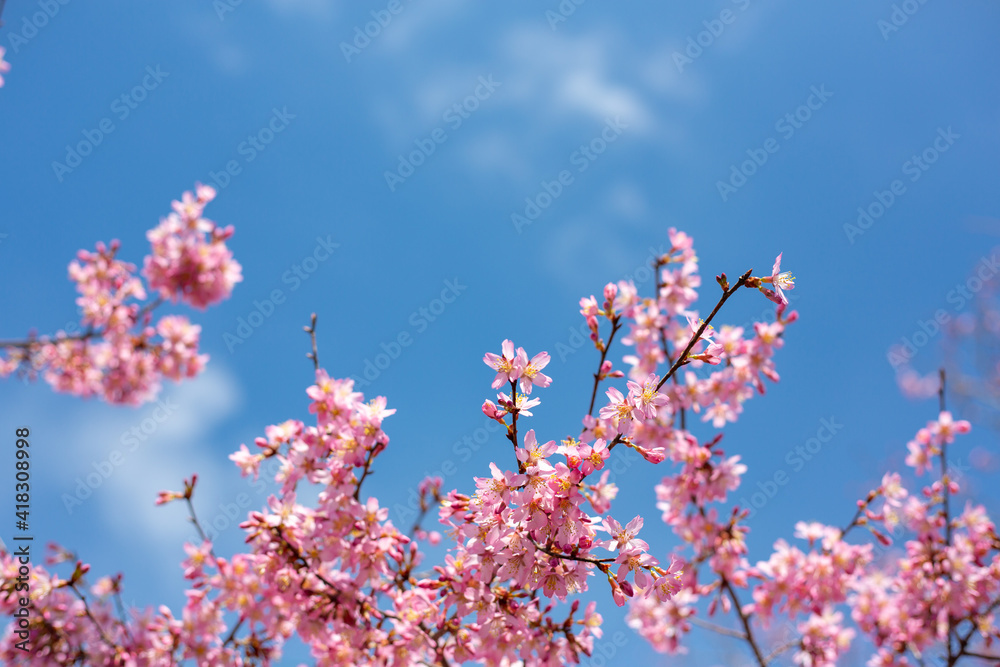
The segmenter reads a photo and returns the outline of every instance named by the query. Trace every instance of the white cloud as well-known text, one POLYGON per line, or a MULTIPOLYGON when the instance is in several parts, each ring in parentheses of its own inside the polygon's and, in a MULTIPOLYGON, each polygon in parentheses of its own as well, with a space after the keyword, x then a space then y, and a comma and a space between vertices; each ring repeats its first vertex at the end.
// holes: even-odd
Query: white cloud
MULTIPOLYGON (((223 487, 233 484, 232 465, 212 442, 212 431, 237 410, 242 398, 234 377, 218 363, 212 363, 200 377, 175 385, 169 383, 161 393, 161 400, 132 410, 90 402, 65 414, 54 429, 53 441, 65 443, 65 453, 58 465, 45 468, 53 477, 61 499, 64 493, 75 495, 79 479, 97 482, 83 504, 97 503, 103 543, 130 539, 134 548, 146 552, 153 570, 170 577, 176 575, 181 544, 196 540, 192 527, 179 512, 153 504, 159 490, 181 490, 183 479, 197 472, 199 477, 196 506, 214 507, 237 492, 223 487), (112 452, 117 452, 118 466, 113 465, 112 452), (104 479, 101 469, 111 473, 104 479)), ((233 451, 239 443, 225 443, 233 451)))
POLYGON ((613 75, 615 70, 623 73, 625 63, 616 62, 615 54, 620 53, 618 39, 612 33, 604 32, 574 37, 545 30, 540 26, 518 26, 509 31, 502 41, 503 56, 511 68, 506 77, 510 82, 505 98, 525 107, 524 111, 536 115, 540 112, 552 119, 581 114, 600 121, 608 116, 620 115, 639 132, 651 130, 654 124, 653 115, 638 90, 613 75))

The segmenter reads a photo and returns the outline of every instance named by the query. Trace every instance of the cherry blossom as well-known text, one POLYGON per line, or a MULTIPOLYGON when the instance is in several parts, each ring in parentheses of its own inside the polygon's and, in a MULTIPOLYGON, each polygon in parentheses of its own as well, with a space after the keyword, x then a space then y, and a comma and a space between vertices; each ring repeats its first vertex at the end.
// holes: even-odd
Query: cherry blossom
POLYGON ((241 272, 224 242, 234 233, 231 227, 221 230, 200 215, 215 193, 210 187, 197 186, 197 195, 187 192, 173 204, 174 211, 148 234, 153 246, 151 255, 146 256, 144 274, 161 298, 151 301, 134 265, 119 258, 121 242, 97 243, 94 251, 80 250, 67 269, 70 280, 76 284, 81 318, 78 332, 57 331, 54 336, 33 336, 21 341, 0 341, 0 377, 18 373, 31 380, 40 376, 56 390, 84 397, 98 397, 111 403, 137 405, 156 397, 163 378, 178 381, 197 376, 204 368, 209 356, 199 352, 201 327, 191 323, 185 315, 170 314, 154 322, 153 313, 165 298, 181 300, 199 309, 228 297, 241 272))
MULTIPOLYGON (((629 280, 605 284, 602 303, 591 295, 579 305, 597 354, 590 403, 573 427, 551 434, 531 417, 554 380, 541 372, 551 360, 546 351, 530 356, 509 339, 485 358, 497 400, 483 399, 481 412, 502 426, 510 445, 480 461, 481 476, 456 480, 449 490, 440 477, 426 477, 415 486, 419 501, 412 525, 396 526, 385 503, 367 493, 366 479, 396 451, 386 430, 395 412, 386 398, 356 392, 353 380, 332 378, 312 357, 316 372, 302 403, 308 418, 277 422, 229 456, 240 473, 272 484, 270 496, 242 520, 246 548, 221 556, 197 520, 196 474, 149 500, 161 504, 184 502, 199 538, 184 545, 185 603, 119 614, 127 581, 119 574, 88 581, 89 566, 61 546, 23 575, 13 555, 0 551, 0 612, 10 615, 21 604, 14 585, 20 575, 30 580, 32 655, 17 650, 15 623, 0 642, 0 659, 11 665, 109 664, 135 666, 275 665, 292 639, 307 647, 317 665, 574 665, 592 655, 602 633, 602 604, 628 605, 627 623, 658 652, 683 653, 696 626, 719 630, 746 645, 748 658, 765 667, 785 651, 796 665, 841 665, 860 648, 869 652, 868 665, 918 665, 937 652, 949 667, 976 659, 996 660, 995 612, 1000 606, 1000 538, 984 506, 959 502, 966 481, 948 470, 948 451, 963 446, 972 425, 942 407, 908 444, 906 462, 926 486, 908 487, 912 475, 888 471, 839 524, 799 520, 788 539, 778 538, 762 560, 750 561, 749 511, 733 500, 748 467, 721 430, 778 379, 775 357, 798 313, 788 312, 785 291, 794 286, 778 255, 770 276, 717 277, 722 294, 705 319, 696 308, 701 283, 692 237, 671 228, 669 251, 654 260, 657 283, 651 296, 642 296, 629 280), (664 524, 656 527, 637 515, 623 526, 612 514, 619 490, 606 466, 617 446, 634 450, 664 475, 651 494, 664 524), (711 324, 723 304, 743 288, 761 291, 778 304, 773 320, 743 327, 711 324), (769 650, 762 640, 780 619, 794 632, 791 641, 769 650), (657 529, 675 543, 669 554, 652 553, 646 539, 657 529), (609 357, 616 344, 626 346, 621 372, 609 357), (581 594, 597 596, 581 610, 581 594), (436 516, 439 531, 423 527, 436 516)), ((160 377, 178 380, 196 375, 209 360, 198 352, 199 327, 176 314, 153 321, 145 286, 114 243, 81 253, 70 268, 87 334, 5 345, 4 372, 44 373, 56 389, 128 404, 151 395, 160 377)), ((154 250, 142 273, 159 298, 201 309, 227 296, 242 274, 223 243, 232 234, 202 217, 215 192, 201 186, 174 203, 174 210, 150 235, 154 250)))

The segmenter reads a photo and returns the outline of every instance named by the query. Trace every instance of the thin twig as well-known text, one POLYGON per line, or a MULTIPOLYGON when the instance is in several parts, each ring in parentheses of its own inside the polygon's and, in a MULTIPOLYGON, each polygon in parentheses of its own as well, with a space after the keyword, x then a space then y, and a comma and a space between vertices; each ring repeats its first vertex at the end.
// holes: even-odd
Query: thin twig
POLYGON ((607 342, 603 347, 598 367, 598 371, 594 373, 594 383, 588 411, 588 415, 592 415, 597 394, 600 382, 600 373, 609 351, 615 336, 621 326, 619 316, 615 316, 611 319, 612 329, 607 342))
POLYGON ((765 663, 770 663, 770 661, 779 655, 801 644, 801 639, 796 639, 779 646, 769 653, 765 658, 765 663))
MULTIPOLYGON (((945 527, 945 548, 951 545, 952 533, 950 511, 950 482, 947 470, 947 443, 942 439, 940 446, 940 463, 943 492, 942 501, 942 511, 944 515, 945 527)), ((950 666, 956 659, 953 648, 952 641, 954 634, 954 625, 952 617, 949 611, 947 618, 947 634, 946 641, 948 662, 950 666)), ((940 383, 939 388, 939 412, 944 412, 946 408, 945 392, 946 388, 946 379, 945 370, 942 366, 939 370, 940 383)))
MULTIPOLYGON (((658 259, 653 262, 654 273, 656 277, 655 298, 659 304, 660 292, 666 286, 662 281, 662 274, 661 269, 665 264, 658 259)), ((660 334, 661 346, 666 361, 669 365, 673 363, 672 355, 668 339, 666 326, 661 326, 659 330, 660 334)), ((680 423, 681 430, 686 430, 686 410, 682 405, 679 409, 680 423)), ((674 385, 679 388, 679 377, 675 374, 672 378, 674 385)))
MULTIPOLYGON (((746 640, 752 649, 756 659, 760 667, 767 667, 767 663, 753 635, 748 616, 744 613, 736 593, 727 578, 724 575, 721 579, 723 588, 729 595, 746 634, 746 640)), ((750 274, 748 272, 741 281, 750 274)))
POLYGON ((717 304, 692 337, 684 350, 679 356, 667 373, 660 381, 656 388, 658 391, 666 381, 671 378, 678 369, 685 363, 688 356, 691 351, 697 343, 708 326, 724 304, 739 288, 743 286, 752 273, 752 268, 742 275, 739 279, 729 290, 725 291, 717 304))
MULTIPOLYGON (((88 330, 80 333, 60 336, 31 336, 27 339, 19 340, 0 341, 0 348, 18 348, 28 350, 41 344, 53 344, 66 341, 85 341, 92 338, 105 336, 107 329, 99 331, 89 327, 88 330)), ((135 323, 140 323, 145 316, 164 303, 164 299, 160 297, 147 304, 138 311, 135 318, 135 323)))
POLYGON ((120 580, 116 586, 114 592, 114 600, 116 608, 120 618, 120 623, 131 641, 135 641, 130 629, 126 622, 126 612, 121 598, 120 585, 120 580))
POLYGON ((689 617, 688 621, 695 625, 719 634, 736 638, 745 641, 748 637, 742 632, 712 623, 696 617, 689 617))
POLYGON ((223 643, 223 646, 227 646, 234 641, 237 632, 244 622, 245 618, 241 615, 238 621, 234 626, 229 634, 223 643))
POLYGON ((989 655, 971 651, 964 651, 962 655, 976 658, 984 660, 991 660, 1000 663, 1000 655, 989 655))
POLYGON ((537 549, 553 557, 562 559, 589 563, 598 565, 616 562, 616 558, 593 559, 591 558, 575 556, 570 554, 565 554, 554 551, 532 540, 532 542, 537 549))
POLYGON ((310 335, 312 348, 312 352, 305 355, 314 362, 314 370, 319 370, 318 353, 317 349, 316 334, 315 336, 317 316, 316 313, 312 313, 310 326, 304 327, 304 331, 310 335))
POLYGON ((108 637, 104 629, 91 612, 88 602, 84 594, 80 592, 75 583, 70 583, 69 587, 83 603, 85 614, 92 622, 96 628, 102 640, 110 647, 117 651, 121 648, 108 637))
POLYGON ((354 494, 354 498, 356 501, 360 501, 360 495, 362 483, 364 482, 368 475, 372 473, 370 466, 375 456, 377 444, 376 442, 376 446, 371 449, 365 462, 363 471, 361 476, 357 483, 357 484, 354 494))

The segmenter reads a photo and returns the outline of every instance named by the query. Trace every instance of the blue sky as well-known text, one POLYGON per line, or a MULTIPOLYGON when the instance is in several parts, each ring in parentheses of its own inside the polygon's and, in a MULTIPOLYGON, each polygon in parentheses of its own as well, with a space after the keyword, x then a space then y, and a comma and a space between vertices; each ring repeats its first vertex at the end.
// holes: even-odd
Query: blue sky
MULTIPOLYGON (((532 353, 547 348, 555 357, 534 425, 546 440, 576 431, 597 357, 591 349, 556 355, 581 322, 576 301, 612 280, 636 276, 672 225, 693 235, 704 276, 768 271, 778 251, 798 279, 794 305, 801 314, 776 362, 783 381, 750 403, 723 443, 751 467, 743 484, 748 493, 782 469, 791 480, 754 518, 751 560, 767 557, 771 543, 804 517, 839 524, 888 467, 900 465, 906 440, 935 413, 933 402, 911 403, 899 395, 885 351, 942 308, 954 310, 946 295, 989 255, 999 232, 1000 95, 994 71, 1000 6, 986 0, 812 3, 742 0, 665 7, 660 3, 587 0, 556 22, 556 0, 488 5, 444 0, 342 3, 302 0, 87 4, 9 0, 0 37, 13 67, 0 94, 0 272, 0 339, 56 330, 77 317, 66 266, 78 249, 120 237, 123 257, 138 263, 149 248, 144 235, 182 192, 201 180, 221 186, 207 217, 237 228, 231 246, 246 276, 227 302, 193 317, 201 326, 210 369, 196 382, 164 388, 172 409, 82 506, 69 515, 60 498, 121 445, 123 434, 153 417, 154 405, 130 410, 54 395, 46 385, 0 384, 2 433, 28 423, 49 457, 35 468, 37 534, 77 550, 100 572, 125 571, 126 598, 181 607, 181 543, 193 535, 181 507, 153 508, 155 493, 201 471, 200 511, 212 519, 244 492, 253 506, 264 502, 224 457, 273 423, 307 416, 304 390, 312 378, 302 326, 318 312, 320 360, 335 375, 361 375, 387 344, 406 332, 413 340, 364 390, 385 395, 399 412, 386 423, 392 441, 367 489, 392 507, 423 477, 453 461, 446 484, 467 490, 493 459, 513 466, 502 436, 482 433, 481 402, 493 397, 481 355, 509 337, 532 353), (795 470, 785 455, 815 435, 825 418, 844 426, 816 457, 795 470), (285 297, 243 343, 225 340, 276 289, 285 297), (552 183, 569 173, 559 194, 528 224, 512 222, 552 183), (454 447, 464 436, 487 438, 473 457, 454 447), (376 12, 386 25, 347 48, 376 12), (603 134, 614 139, 592 159, 580 150, 603 134), (66 151, 82 142, 97 144, 77 162, 66 151), (445 289, 457 296, 442 311, 433 303, 445 289), (855 230, 861 208, 878 216, 855 230)), ((667 471, 643 464, 628 467, 614 514, 647 516, 646 538, 663 553, 675 543, 654 508, 653 486, 667 471)), ((748 292, 730 301, 719 322, 745 323, 771 310, 762 296, 748 292)), ((698 632, 691 664, 735 663, 725 643, 698 632)), ((659 665, 650 648, 627 630, 617 655, 659 665)), ((609 635, 624 628, 623 617, 599 589, 609 635)), ((915 357, 920 370, 937 367, 936 339, 915 357)), ((229 527, 219 537, 222 552, 240 547, 240 531, 229 527)), ((996 509, 996 494, 973 472, 973 487, 996 509)), ((963 447, 991 447, 991 433, 980 428, 963 447)))

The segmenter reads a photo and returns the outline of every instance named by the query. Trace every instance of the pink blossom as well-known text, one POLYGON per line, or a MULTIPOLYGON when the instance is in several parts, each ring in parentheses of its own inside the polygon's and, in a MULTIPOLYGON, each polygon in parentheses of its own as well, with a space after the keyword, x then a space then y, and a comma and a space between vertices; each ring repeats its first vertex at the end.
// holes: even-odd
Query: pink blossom
POLYGON ((544 388, 548 387, 551 383, 551 378, 540 372, 550 361, 550 355, 546 352, 542 352, 536 355, 529 361, 523 348, 518 348, 517 353, 517 364, 521 369, 521 373, 519 378, 521 391, 526 394, 530 394, 533 386, 544 388))
POLYGON ((626 399, 618 389, 612 387, 605 391, 611 402, 601 409, 599 413, 601 418, 610 420, 619 433, 626 433, 636 410, 634 403, 626 399))
POLYGON ((153 289, 157 290, 163 298, 175 301, 182 300, 192 306, 202 309, 229 296, 235 284, 242 280, 241 268, 224 242, 233 235, 233 227, 220 228, 213 222, 201 217, 205 206, 216 196, 213 188, 199 184, 196 189, 197 194, 185 193, 181 201, 173 202, 174 212, 162 219, 160 225, 146 234, 152 245, 152 255, 146 258, 143 273, 153 289))
POLYGON ((794 278, 790 272, 781 272, 780 268, 782 253, 779 253, 773 266, 771 277, 764 280, 772 285, 773 291, 762 287, 761 290, 768 298, 782 306, 786 306, 789 303, 784 291, 794 289, 794 278))
POLYGON ((486 353, 483 359, 484 363, 498 372, 492 384, 492 388, 496 389, 509 382, 513 382, 519 378, 523 369, 515 354, 514 347, 512 341, 505 339, 502 343, 502 355, 497 355, 493 353, 486 353))
POLYGON ((647 419, 655 419, 657 415, 657 407, 668 404, 668 397, 657 390, 660 379, 656 374, 651 373, 641 385, 633 381, 628 381, 629 395, 635 407, 635 416, 647 419))
POLYGON ((609 515, 604 518, 603 525, 604 530, 610 534, 613 540, 617 543, 614 548, 618 550, 627 549, 639 549, 645 551, 649 548, 646 542, 636 537, 643 524, 643 520, 641 516, 637 516, 628 523, 625 528, 609 515))
POLYGON ((602 439, 597 439, 593 446, 583 445, 580 449, 579 455, 581 460, 580 465, 580 470, 583 475, 588 475, 595 471, 603 468, 605 462, 610 455, 610 451, 607 447, 607 443, 602 439))

